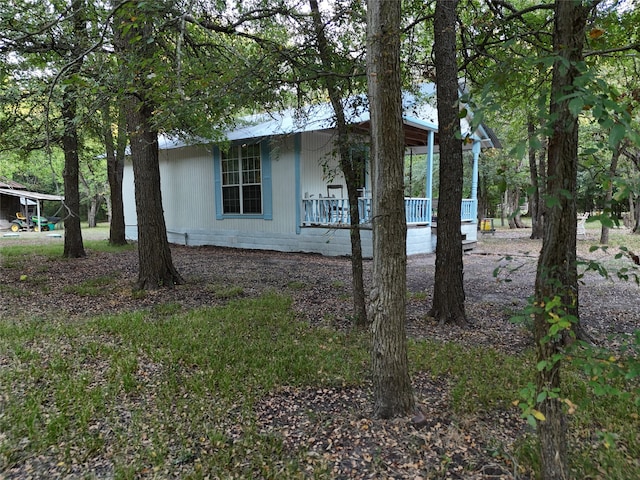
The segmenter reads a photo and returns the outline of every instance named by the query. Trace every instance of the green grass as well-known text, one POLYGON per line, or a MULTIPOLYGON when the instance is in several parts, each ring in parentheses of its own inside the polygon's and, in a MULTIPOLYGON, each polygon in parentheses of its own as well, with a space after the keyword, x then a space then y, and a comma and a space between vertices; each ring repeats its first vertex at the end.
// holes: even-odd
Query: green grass
POLYGON ((211 292, 214 297, 222 299, 227 299, 239 297, 243 295, 244 291, 243 287, 235 285, 207 284, 207 290, 211 292))
MULTIPOLYGON (((280 437, 258 431, 254 409, 258 400, 282 386, 300 388, 367 384, 369 356, 367 335, 314 328, 295 319, 289 298, 270 293, 256 299, 232 298, 223 306, 186 311, 171 302, 146 311, 94 318, 81 322, 1 319, 0 328, 0 470, 42 456, 52 459, 62 475, 66 465, 79 464, 108 452, 115 478, 168 477, 177 472, 184 478, 301 478, 309 460, 304 451, 285 450, 280 437)), ((427 372, 447 386, 454 416, 465 417, 512 409, 520 388, 532 379, 534 360, 530 352, 514 357, 489 348, 471 348, 428 341, 411 341, 408 346, 412 372, 427 372)), ((640 478, 640 467, 634 459, 640 458, 639 422, 636 409, 628 399, 595 396, 579 372, 570 370, 565 375, 566 394, 579 408, 570 418, 571 458, 576 477, 597 478, 603 469, 618 479, 640 478), (604 441, 615 437, 616 443, 607 448, 604 441), (611 437, 597 436, 605 430, 611 437)), ((509 455, 527 468, 534 467, 538 461, 534 434, 523 437, 509 455)), ((315 478, 331 478, 331 473, 316 465, 315 478)), ((494 446, 497 455, 509 448, 496 439, 494 446)))
MULTIPOLYGON (((0 251, 0 258, 4 267, 12 269, 18 269, 23 268, 31 262, 37 257, 37 261, 41 262, 40 271, 46 271, 47 267, 47 261, 55 259, 58 260, 62 257, 64 250, 64 245, 60 243, 53 244, 21 244, 3 245, 0 251)), ((83 242, 85 249, 91 251, 110 253, 116 253, 135 249, 135 244, 129 244, 122 246, 109 245, 108 240, 88 240, 83 242)))
POLYGON ((113 283, 114 279, 108 276, 102 276, 94 278, 88 279, 78 284, 65 286, 62 290, 66 293, 72 293, 81 296, 101 296, 108 290, 108 286, 113 283))
POLYGON ((57 462, 81 462, 95 455, 108 443, 115 463, 116 477, 131 478, 148 468, 178 464, 183 461, 218 476, 227 477, 229 467, 250 477, 263 471, 266 478, 294 478, 302 459, 282 451, 281 440, 257 433, 252 409, 256 399, 280 385, 306 386, 356 384, 362 380, 367 356, 364 338, 344 335, 328 330, 313 330, 306 324, 294 320, 288 299, 273 294, 252 300, 233 300, 224 307, 182 312, 170 305, 157 309, 153 318, 144 312, 95 319, 79 325, 51 324, 37 322, 0 322, 0 358, 5 359, 0 376, 1 391, 6 393, 0 418, 0 470, 39 454, 54 454, 57 462), (239 421, 246 432, 240 442, 230 438, 225 429, 239 421))

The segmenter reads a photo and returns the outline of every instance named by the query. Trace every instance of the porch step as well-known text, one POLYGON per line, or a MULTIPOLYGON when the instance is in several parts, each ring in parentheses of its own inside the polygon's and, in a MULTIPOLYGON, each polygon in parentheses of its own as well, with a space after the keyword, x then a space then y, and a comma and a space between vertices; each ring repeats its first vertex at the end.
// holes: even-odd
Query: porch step
POLYGON ((462 244, 462 248, 463 252, 468 252, 473 250, 477 245, 477 241, 471 240, 463 240, 462 244))
MULTIPOLYGON (((477 245, 477 241, 475 240, 467 239, 467 235, 466 234, 462 234, 462 248, 463 252, 468 252, 473 250, 477 245)), ((432 234, 435 239, 437 239, 437 226, 432 226, 432 234)), ((433 245, 435 252, 435 242, 433 245)))

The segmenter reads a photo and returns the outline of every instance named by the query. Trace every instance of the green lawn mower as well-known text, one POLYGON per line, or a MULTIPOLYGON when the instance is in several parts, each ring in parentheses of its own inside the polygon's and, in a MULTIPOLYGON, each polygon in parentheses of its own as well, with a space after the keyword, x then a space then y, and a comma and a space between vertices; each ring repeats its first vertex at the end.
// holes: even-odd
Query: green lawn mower
POLYGON ((10 228, 12 232, 27 231, 32 230, 36 232, 54 230, 57 218, 52 221, 46 217, 33 215, 29 217, 29 221, 23 213, 17 213, 15 219, 11 223, 10 228))

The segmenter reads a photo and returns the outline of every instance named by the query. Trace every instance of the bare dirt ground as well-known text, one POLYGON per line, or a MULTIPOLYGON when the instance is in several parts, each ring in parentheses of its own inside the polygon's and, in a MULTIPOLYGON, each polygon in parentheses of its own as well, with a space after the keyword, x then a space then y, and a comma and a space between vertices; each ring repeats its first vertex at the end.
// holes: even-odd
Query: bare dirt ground
MULTIPOLYGON (((72 319, 97 314, 147 308, 166 303, 179 304, 185 309, 218 304, 225 301, 211 292, 219 288, 240 287, 247 298, 269 290, 283 291, 292 296, 299 317, 313 325, 348 330, 351 324, 350 282, 351 272, 349 259, 324 257, 319 255, 237 250, 214 247, 172 247, 173 260, 187 284, 152 292, 140 298, 130 293, 137 274, 137 254, 135 250, 114 255, 89 250, 87 258, 72 260, 46 260, 18 269, 0 266, 0 317, 40 316, 72 319), (109 278, 107 289, 99 298, 79 295, 67 287, 101 277, 109 278), (26 292, 18 300, 8 298, 6 292, 26 292), (24 274, 29 281, 19 279, 24 274)), ((409 418, 391 422, 370 419, 370 392, 368 388, 305 390, 284 387, 261 401, 255 412, 265 434, 287 432, 291 448, 304 444, 312 452, 332 452, 326 459, 333 467, 334 478, 431 478, 502 479, 529 478, 529 473, 520 471, 511 459, 490 454, 488 446, 498 443, 507 449, 527 430, 516 409, 501 412, 481 413, 471 418, 456 418, 448 408, 450 392, 447 383, 420 373, 413 380, 417 398, 428 420, 421 430, 406 426, 409 418), (310 422, 300 406, 315 410, 322 423, 310 422), (371 466, 371 457, 383 458, 381 464, 371 466)), ((427 316, 432 296, 435 255, 409 257, 408 264, 407 332, 412 337, 493 348, 513 354, 532 346, 530 331, 509 319, 524 307, 532 292, 540 241, 528 240, 529 230, 502 231, 480 238, 476 249, 464 256, 466 309, 472 328, 440 327, 427 316)), ((580 318, 589 334, 600 344, 615 347, 623 337, 640 327, 640 308, 636 283, 602 279, 591 272, 584 277, 580 292, 580 318)), ((601 259, 613 265, 633 266, 629 259, 613 259, 613 254, 588 251, 595 238, 579 241, 579 257, 586 259, 601 259)), ((16 242, 62 242, 61 238, 39 236, 34 240, 23 234, 19 239, 0 238, 0 247, 16 242)), ((371 281, 371 261, 365 263, 366 283, 371 281)))

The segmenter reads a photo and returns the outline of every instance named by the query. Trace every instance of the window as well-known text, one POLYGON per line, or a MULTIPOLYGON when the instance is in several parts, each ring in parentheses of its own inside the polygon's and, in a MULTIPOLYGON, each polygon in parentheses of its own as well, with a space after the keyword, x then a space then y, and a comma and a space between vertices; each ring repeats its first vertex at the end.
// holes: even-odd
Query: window
POLYGON ((263 214, 262 197, 262 168, 260 150, 260 143, 250 145, 240 145, 231 147, 228 152, 221 152, 222 196, 222 206, 223 214, 263 214))

